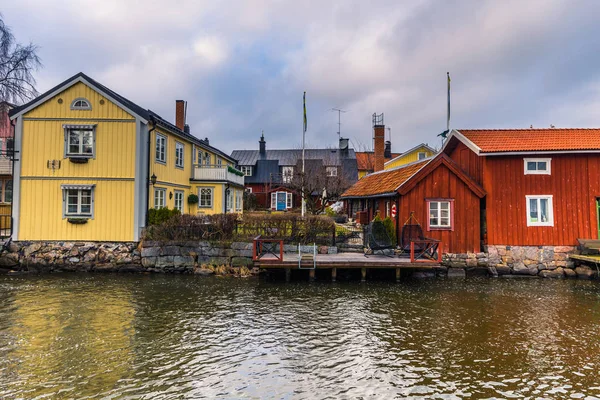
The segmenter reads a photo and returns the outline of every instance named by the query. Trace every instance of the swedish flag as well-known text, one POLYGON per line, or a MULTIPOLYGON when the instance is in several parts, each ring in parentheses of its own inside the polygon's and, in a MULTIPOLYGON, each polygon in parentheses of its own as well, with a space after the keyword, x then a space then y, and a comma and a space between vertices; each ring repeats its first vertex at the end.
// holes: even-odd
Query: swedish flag
POLYGON ((303 99, 303 110, 304 132, 308 131, 307 130, 307 122, 306 103, 306 92, 304 92, 303 99))

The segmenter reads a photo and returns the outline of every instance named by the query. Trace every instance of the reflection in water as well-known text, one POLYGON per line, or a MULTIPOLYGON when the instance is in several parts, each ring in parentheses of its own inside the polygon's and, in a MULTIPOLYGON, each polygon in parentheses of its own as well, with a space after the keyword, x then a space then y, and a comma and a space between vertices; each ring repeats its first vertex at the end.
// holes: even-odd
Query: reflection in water
POLYGON ((34 398, 46 395, 55 398, 240 398, 354 398, 359 397, 464 398, 523 398, 600 397, 600 386, 596 377, 600 362, 599 318, 600 314, 600 288, 597 282, 530 280, 487 280, 349 284, 268 283, 256 280, 202 278, 183 276, 99 275, 67 275, 0 278, 0 398, 34 398))

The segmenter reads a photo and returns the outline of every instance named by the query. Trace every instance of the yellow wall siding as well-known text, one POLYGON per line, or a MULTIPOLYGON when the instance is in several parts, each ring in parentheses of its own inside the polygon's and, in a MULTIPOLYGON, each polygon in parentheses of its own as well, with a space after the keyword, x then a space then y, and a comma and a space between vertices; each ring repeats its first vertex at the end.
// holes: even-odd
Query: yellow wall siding
POLYGON ((384 169, 389 169, 397 167, 413 162, 418 161, 418 152, 425 152, 427 158, 435 154, 423 146, 411 152, 404 154, 396 159, 384 165, 384 169))
POLYGON ((19 240, 56 240, 79 241, 133 241, 134 191, 134 181, 59 180, 33 180, 23 179, 21 185, 19 240), (78 225, 71 224, 61 217, 63 209, 61 184, 95 184, 94 199, 94 219, 90 219, 86 224, 78 225))
POLYGON ((158 184, 151 186, 150 191, 150 208, 154 208, 154 193, 155 189, 164 189, 166 192, 166 207, 172 210, 175 206, 175 190, 184 192, 184 201, 183 203, 184 213, 188 213, 187 198, 191 192, 189 188, 183 188, 166 184, 158 184), (168 198, 170 193, 172 193, 172 198, 168 198))
POLYGON ((79 82, 62 92, 47 101, 24 115, 25 118, 67 118, 98 119, 134 119, 134 117, 85 84, 79 82), (91 103, 92 110, 70 110, 71 104, 75 99, 81 97, 86 99, 91 103), (62 98, 62 105, 57 101, 62 98), (104 100, 104 104, 100 104, 100 100, 104 100))
POLYGON ((359 170, 358 173, 358 179, 362 179, 363 177, 367 175, 367 171, 365 170, 359 170))
POLYGON ((75 120, 71 121, 55 121, 25 120, 21 157, 22 163, 21 176, 84 177, 106 177, 133 178, 135 174, 135 158, 136 124, 129 122, 96 121, 96 157, 83 164, 71 163, 68 158, 64 158, 64 133, 63 124, 90 124, 90 121, 75 120), (61 160, 61 169, 52 170, 47 167, 48 160, 61 160))
POLYGON ((151 147, 151 170, 150 175, 155 174, 158 182, 162 182, 187 186, 189 187, 192 174, 192 143, 186 141, 159 128, 152 132, 151 147), (156 140, 157 130, 159 134, 167 137, 166 154, 166 165, 156 161, 156 140), (184 144, 184 165, 183 169, 175 167, 175 156, 176 142, 184 144))

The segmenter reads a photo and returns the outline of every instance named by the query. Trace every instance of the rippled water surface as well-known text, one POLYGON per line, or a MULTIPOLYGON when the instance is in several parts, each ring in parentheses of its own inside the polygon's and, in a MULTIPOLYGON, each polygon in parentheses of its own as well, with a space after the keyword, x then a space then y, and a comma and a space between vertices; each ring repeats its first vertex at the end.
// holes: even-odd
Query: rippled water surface
POLYGON ((201 278, 191 276, 65 275, 0 277, 0 398, 13 398, 311 398, 600 398, 600 286, 599 282, 532 280, 435 280, 394 283, 286 283, 260 280, 201 278))

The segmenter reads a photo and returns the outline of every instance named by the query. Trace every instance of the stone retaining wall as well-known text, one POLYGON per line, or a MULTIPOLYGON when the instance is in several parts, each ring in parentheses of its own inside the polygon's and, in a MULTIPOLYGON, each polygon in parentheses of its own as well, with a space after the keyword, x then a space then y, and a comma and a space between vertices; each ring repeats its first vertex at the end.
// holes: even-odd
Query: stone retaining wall
POLYGON ((493 276, 520 275, 545 277, 550 278, 562 278, 566 277, 593 278, 598 276, 597 270, 585 265, 579 265, 569 258, 570 254, 576 253, 577 248, 572 246, 510 246, 488 245, 486 253, 448 254, 443 254, 443 264, 451 269, 461 269, 472 272, 486 272, 493 276))

